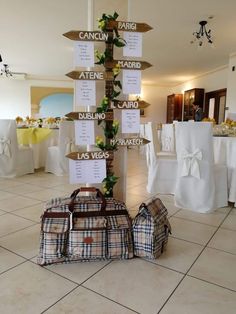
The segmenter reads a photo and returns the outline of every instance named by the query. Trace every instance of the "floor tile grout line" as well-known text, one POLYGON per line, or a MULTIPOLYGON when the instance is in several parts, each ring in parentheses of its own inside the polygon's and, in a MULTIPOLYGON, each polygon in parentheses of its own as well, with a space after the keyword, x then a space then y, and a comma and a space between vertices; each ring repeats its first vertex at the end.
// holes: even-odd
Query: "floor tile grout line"
MULTIPOLYGON (((85 282, 91 278, 104 268, 109 264, 111 263, 109 263, 105 265, 100 269, 98 270, 88 278, 80 283, 74 281, 69 278, 66 277, 58 273, 57 272, 47 268, 47 266, 54 265, 52 264, 48 265, 40 265, 33 261, 32 258, 34 258, 33 256, 29 261, 40 267, 43 267, 41 268, 48 270, 46 271, 52 272, 52 273, 57 275, 79 286, 83 284, 85 282)), ((54 264, 55 265, 62 265, 66 263, 56 263, 58 264, 54 264)), ((74 262, 74 264, 79 264, 84 262, 74 262)))
MULTIPOLYGON (((64 279, 68 280, 72 283, 77 285, 77 286, 65 295, 59 299, 53 304, 42 312, 41 313, 41 314, 46 312, 46 311, 54 306, 60 301, 66 297, 74 291, 80 287, 82 287, 85 289, 89 290, 96 294, 101 296, 106 299, 107 299, 112 302, 117 304, 134 312, 135 313, 140 314, 140 313, 133 310, 124 305, 113 300, 95 291, 84 286, 83 286, 83 282, 84 283, 90 279, 106 267, 112 263, 112 261, 109 261, 109 262, 93 274, 85 280, 79 284, 53 271, 42 266, 45 269, 63 278, 64 279)), ((34 261, 30 260, 31 263, 38 265, 34 261)))
MULTIPOLYGON (((216 228, 218 228, 221 223, 225 218, 226 217, 222 218, 222 221, 217 226, 201 222, 186 218, 179 217, 175 216, 170 217, 173 218, 174 218, 183 220, 192 222, 208 226, 216 228)), ((231 210, 230 208, 229 213, 231 210)), ((227 213, 226 216, 228 215, 227 213)))
POLYGON ((188 273, 186 277, 190 277, 201 281, 205 282, 214 286, 217 286, 221 288, 232 292, 236 292, 236 288, 235 290, 224 286, 218 284, 204 279, 200 278, 197 277, 189 274, 188 273))
POLYGON ((78 285, 72 289, 63 296, 60 298, 55 302, 48 307, 39 314, 41 314, 45 313, 47 311, 51 308, 52 308, 63 299, 69 295, 74 291, 79 288, 79 285, 78 285))
POLYGON ((35 223, 34 221, 34 223, 28 226, 14 231, 7 234, 5 234, 1 236, 0 235, 0 239, 1 239, 12 234, 14 234, 20 231, 22 231, 31 227, 39 224, 40 223, 35 223))
POLYGON ((135 311, 135 310, 128 307, 127 306, 120 303, 100 293, 92 289, 82 285, 80 286, 102 297, 110 301, 123 307, 137 314, 142 314, 139 312, 135 311))
POLYGON ((159 264, 158 261, 156 264, 155 262, 151 260, 147 260, 142 258, 140 258, 141 260, 152 264, 160 267, 165 269, 173 271, 182 275, 185 275, 186 273, 182 271, 177 270, 166 266, 164 265, 159 264))
POLYGON ((8 269, 7 269, 4 271, 0 273, 0 279, 1 277, 1 276, 15 268, 16 268, 21 265, 27 262, 28 261, 26 258, 25 260, 16 265, 13 266, 8 269))
MULTIPOLYGON (((228 216, 232 210, 232 207, 231 209, 222 221, 218 227, 210 238, 205 245, 193 262, 183 277, 175 288, 166 300, 160 309, 157 314, 159 314, 164 307, 168 302, 176 290, 182 282, 186 277, 187 276, 189 276, 188 273, 193 266, 201 255, 205 250, 206 249, 208 244, 214 236, 220 227, 228 216)), ((198 277, 197 279, 199 279, 198 277)))
MULTIPOLYGON (((187 274, 196 262, 197 260, 206 248, 208 248, 208 245, 217 232, 220 228, 220 227, 224 222, 229 215, 232 210, 232 207, 231 209, 221 222, 220 224, 213 233, 211 237, 209 239, 204 246, 204 247, 197 257, 193 262, 191 266, 189 268, 187 272, 187 274)), ((218 251, 220 251, 219 249, 218 251)))
MULTIPOLYGON (((8 214, 12 214, 11 215, 25 219, 31 221, 31 222, 40 223, 40 221, 36 221, 25 217, 15 213, 15 211, 11 211, 13 212, 7 212, 2 215, 8 214)), ((19 210, 21 210, 20 208, 19 210)), ((2 216, 1 214, 0 216, 2 216)))

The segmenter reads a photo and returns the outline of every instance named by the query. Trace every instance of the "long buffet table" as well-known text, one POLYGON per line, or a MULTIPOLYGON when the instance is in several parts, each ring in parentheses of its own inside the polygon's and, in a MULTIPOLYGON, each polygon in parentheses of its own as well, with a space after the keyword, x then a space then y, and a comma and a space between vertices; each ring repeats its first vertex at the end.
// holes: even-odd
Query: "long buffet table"
POLYGON ((47 150, 49 146, 53 146, 58 144, 58 137, 59 131, 58 129, 38 128, 17 128, 17 134, 18 142, 20 145, 24 145, 29 146, 33 149, 34 159, 34 168, 37 169, 45 166, 47 153, 47 150))

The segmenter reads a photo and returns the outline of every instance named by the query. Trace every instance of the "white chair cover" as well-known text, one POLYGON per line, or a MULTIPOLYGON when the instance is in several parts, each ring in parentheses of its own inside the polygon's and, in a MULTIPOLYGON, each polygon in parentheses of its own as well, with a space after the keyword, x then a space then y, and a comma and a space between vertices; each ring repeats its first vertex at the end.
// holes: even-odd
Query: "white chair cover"
POLYGON ((29 173, 34 173, 33 152, 29 147, 20 148, 18 145, 16 131, 16 124, 15 120, 1 119, 0 122, 0 177, 9 177, 9 178, 22 175, 29 173))
MULTIPOLYGON (((215 197, 215 193, 216 189, 214 173, 213 150, 212 123, 203 122, 193 123, 183 122, 176 124, 176 130, 175 128, 176 140, 176 147, 178 163, 178 168, 175 193, 175 205, 178 207, 204 213, 209 212, 217 208, 220 200, 215 197)), ((220 207, 226 205, 225 200, 227 203, 227 195, 226 195, 220 207)), ((227 190, 227 183, 224 181, 225 190, 227 190)), ((227 176, 223 179, 227 180, 227 176)))
POLYGON ((167 152, 175 152, 175 141, 174 128, 174 124, 162 124, 161 139, 161 150, 167 152))
POLYGON ((59 130, 59 135, 58 146, 52 146, 48 148, 48 150, 46 162, 45 171, 53 173, 58 176, 62 176, 63 175, 68 174, 69 168, 69 161, 67 157, 64 157, 71 152, 76 151, 76 147, 74 143, 75 139, 75 131, 74 122, 72 121, 63 121, 60 123, 59 130))
POLYGON ((152 194, 157 193, 173 194, 175 190, 175 183, 177 167, 177 160, 171 156, 167 155, 159 156, 160 150, 160 144, 158 140, 157 129, 156 124, 152 122, 148 122, 145 129, 146 133, 146 137, 151 141, 146 146, 146 155, 148 170, 148 178, 147 191, 152 194))

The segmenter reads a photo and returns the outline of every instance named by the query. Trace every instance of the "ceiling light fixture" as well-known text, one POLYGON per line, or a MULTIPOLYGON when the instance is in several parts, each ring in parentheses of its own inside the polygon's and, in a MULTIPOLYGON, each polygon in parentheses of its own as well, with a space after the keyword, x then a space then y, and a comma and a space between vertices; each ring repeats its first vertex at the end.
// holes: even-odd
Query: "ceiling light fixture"
POLYGON ((194 40, 191 41, 191 43, 194 43, 196 41, 198 42, 198 46, 201 47, 206 39, 208 43, 212 45, 213 43, 211 32, 210 28, 209 30, 206 29, 207 21, 204 20, 199 22, 200 26, 200 28, 198 32, 194 32, 193 35, 195 36, 194 40))
POLYGON ((12 72, 9 70, 9 66, 7 64, 3 64, 3 68, 1 70, 0 76, 1 74, 1 76, 4 75, 7 77, 9 77, 13 76, 12 72))

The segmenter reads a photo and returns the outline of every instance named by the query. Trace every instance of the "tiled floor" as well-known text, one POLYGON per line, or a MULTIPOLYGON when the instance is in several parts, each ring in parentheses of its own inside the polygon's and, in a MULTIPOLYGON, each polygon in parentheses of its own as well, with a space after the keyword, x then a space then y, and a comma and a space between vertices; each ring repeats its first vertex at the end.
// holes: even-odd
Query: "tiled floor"
MULTIPOLYGON (((52 265, 42 268, 35 263, 39 244, 39 218, 46 200, 52 197, 67 195, 75 188, 68 184, 68 178, 38 172, 34 174, 9 180, 0 179, 0 314, 70 313, 83 314, 129 314, 133 313, 152 314, 160 313, 165 314, 231 314, 236 313, 236 208, 222 208, 211 214, 199 214, 184 210, 178 209, 174 206, 173 197, 169 195, 160 196, 168 210, 173 231, 168 244, 167 250, 159 259, 150 261, 137 258, 127 261, 98 262, 52 265)), ((127 204, 132 216, 136 214, 139 204, 151 197, 146 191, 145 187, 147 179, 145 161, 143 156, 139 154, 137 150, 129 150, 128 175, 128 187, 127 204)))

